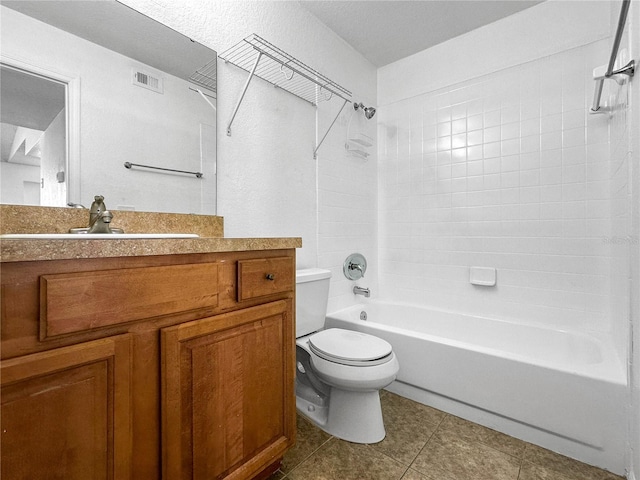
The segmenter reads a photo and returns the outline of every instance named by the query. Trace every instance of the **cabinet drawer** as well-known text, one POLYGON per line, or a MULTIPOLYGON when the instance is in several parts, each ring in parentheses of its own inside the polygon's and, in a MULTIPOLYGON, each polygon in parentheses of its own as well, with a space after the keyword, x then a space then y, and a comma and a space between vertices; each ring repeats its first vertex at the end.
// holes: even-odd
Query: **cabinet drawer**
POLYGON ((294 290, 294 276, 295 270, 294 259, 290 257, 277 257, 277 258, 242 260, 238 261, 238 300, 241 301, 263 296, 290 291, 294 290))
POLYGON ((214 263, 195 264, 110 270, 40 276, 40 339, 94 329, 164 315, 202 308, 218 306, 218 265, 214 263))

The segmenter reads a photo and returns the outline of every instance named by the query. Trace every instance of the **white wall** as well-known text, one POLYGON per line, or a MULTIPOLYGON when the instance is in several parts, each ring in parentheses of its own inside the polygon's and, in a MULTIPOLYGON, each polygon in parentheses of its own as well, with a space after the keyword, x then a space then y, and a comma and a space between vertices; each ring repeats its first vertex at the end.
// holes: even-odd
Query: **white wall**
MULTIPOLYGON (((609 19, 609 3, 547 2, 431 49, 379 70, 379 96, 393 102, 380 107, 380 197, 381 289, 384 294, 407 301, 421 300, 431 306, 579 331, 613 332, 610 320, 611 245, 608 118, 587 114, 593 93, 591 70, 609 57, 608 24, 602 27, 602 18, 609 19), (471 265, 498 268, 498 286, 493 288, 471 286, 468 279, 471 265), (490 44, 504 32, 519 31, 525 24, 533 36, 518 42, 506 42, 495 49, 490 44), (445 75, 431 67, 434 55, 457 59, 445 75), (406 90, 391 79, 412 70, 414 75, 406 90), (581 26, 575 34, 563 24, 569 15, 570 7, 572 22, 581 26), (455 64, 465 63, 470 67, 456 76, 455 64), (426 86, 418 96, 413 94, 421 79, 426 86), (534 36, 543 18, 547 29, 534 36), (539 58, 531 60, 538 45, 539 58), (483 73, 490 65, 494 73, 483 73)), ((626 341, 620 333, 618 344, 621 350, 626 341)))
MULTIPOLYGON (((312 155, 316 145, 343 104, 338 98, 320 102, 317 109, 303 101, 258 79, 252 82, 235 119, 230 137, 225 134, 227 124, 248 74, 219 60, 218 71, 218 214, 225 217, 225 236, 302 236, 303 248, 298 251, 298 268, 319 266, 333 270, 329 309, 335 309, 354 299, 349 283, 341 274, 342 263, 349 253, 360 250, 372 264, 368 285, 375 290, 376 246, 376 165, 375 152, 367 163, 344 155, 344 146, 347 124, 352 108, 348 105, 320 149, 317 162, 312 155)), ((354 99, 374 105, 376 96, 376 68, 294 1, 222 1, 190 0, 177 3, 164 0, 126 0, 128 5, 215 49, 221 53, 252 33, 256 33, 354 93, 354 99)), ((372 122, 370 133, 375 137, 375 127, 372 122)))
POLYGON ((498 71, 507 67, 520 64, 610 36, 610 16, 609 1, 579 1, 549 0, 541 4, 523 11, 383 67, 378 70, 378 102, 382 106, 460 82, 498 71))
MULTIPOLYGON (((32 192, 31 188, 26 187, 25 182, 32 185, 40 186, 40 166, 18 164, 7 162, 0 162, 0 203, 15 204, 23 204, 28 199, 27 204, 35 205, 39 205, 39 197, 33 198, 32 192)), ((37 193, 39 194, 39 187, 37 193)))

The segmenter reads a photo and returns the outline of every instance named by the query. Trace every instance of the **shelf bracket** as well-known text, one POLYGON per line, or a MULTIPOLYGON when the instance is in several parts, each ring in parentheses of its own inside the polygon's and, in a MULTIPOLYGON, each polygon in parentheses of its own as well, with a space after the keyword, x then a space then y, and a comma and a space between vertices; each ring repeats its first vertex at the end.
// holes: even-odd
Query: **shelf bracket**
POLYGON ((328 134, 334 125, 341 113, 344 108, 349 101, 349 100, 345 99, 343 104, 339 111, 326 132, 319 143, 316 147, 313 153, 313 158, 317 160, 317 152, 320 147, 326 138, 328 134))
POLYGON ((262 56, 262 52, 258 52, 255 62, 251 71, 248 77, 236 106, 230 119, 227 128, 227 136, 231 136, 231 126, 234 120, 238 110, 242 102, 251 81, 254 76, 256 70, 262 56))

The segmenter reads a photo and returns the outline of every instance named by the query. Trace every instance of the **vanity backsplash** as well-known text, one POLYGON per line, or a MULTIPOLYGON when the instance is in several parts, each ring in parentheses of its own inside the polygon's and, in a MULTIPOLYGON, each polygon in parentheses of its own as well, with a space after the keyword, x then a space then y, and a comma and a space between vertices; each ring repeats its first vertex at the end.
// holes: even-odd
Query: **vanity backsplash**
MULTIPOLYGON (((0 208, 0 234, 64 233, 68 233, 70 228, 87 226, 89 218, 89 210, 82 208, 48 207, 13 205, 2 204, 0 208)), ((113 215, 112 226, 123 229, 125 233, 194 233, 202 237, 224 237, 223 217, 207 215, 165 213, 112 210, 113 215)))

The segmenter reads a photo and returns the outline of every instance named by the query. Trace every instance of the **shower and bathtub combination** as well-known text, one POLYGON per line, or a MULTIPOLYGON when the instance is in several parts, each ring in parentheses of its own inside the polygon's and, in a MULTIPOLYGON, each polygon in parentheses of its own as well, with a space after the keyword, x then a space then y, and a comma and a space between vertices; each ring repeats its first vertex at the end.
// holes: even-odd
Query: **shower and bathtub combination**
POLYGON ((638 293, 631 290, 633 252, 638 249, 632 223, 637 153, 630 154, 630 139, 638 132, 629 98, 638 91, 637 80, 624 73, 637 52, 637 31, 615 32, 620 3, 592 2, 581 11, 577 2, 544 2, 526 13, 379 69, 376 119, 378 123, 376 244, 362 249, 377 272, 363 281, 335 283, 325 328, 346 328, 373 335, 390 343, 400 365, 396 381, 386 389, 620 475, 630 470, 631 444, 637 443, 637 404, 631 405, 630 377, 632 301, 638 293), (573 19, 580 35, 550 34, 549 18, 573 19), (371 299, 351 294, 354 286, 370 287, 371 299), (472 281, 472 266, 483 267, 478 281, 472 281), (517 35, 514 45, 498 40, 517 35), (612 52, 612 43, 620 46, 619 52, 612 52), (610 68, 597 68, 607 61, 610 68))
MULTIPOLYGON (((630 340, 630 250, 638 238, 630 236, 630 94, 633 82, 629 76, 630 37, 613 36, 604 26, 599 36, 587 34, 566 48, 545 47, 553 53, 543 55, 532 40, 530 57, 523 59, 520 49, 503 47, 510 62, 495 70, 483 69, 482 59, 491 62, 500 55, 490 55, 476 45, 493 45, 489 31, 456 40, 446 53, 474 52, 480 60, 461 73, 454 67, 428 70, 423 65, 445 58, 445 47, 418 55, 382 69, 379 74, 378 125, 378 244, 366 252, 378 273, 360 281, 357 269, 344 268, 348 282, 337 283, 324 327, 355 330, 388 341, 399 361, 399 372, 388 390, 573 458, 622 474, 629 470, 634 429, 629 376, 630 340), (611 56, 608 69, 592 70, 611 56), (348 294, 362 292, 365 286, 372 297, 348 294)), ((619 5, 592 4, 580 15, 613 19, 619 5)), ((557 18, 574 14, 570 5, 545 1, 539 11, 557 9, 557 18)), ((515 32, 528 28, 525 17, 506 25, 515 32)), ((496 27, 491 35, 504 33, 496 27)))

